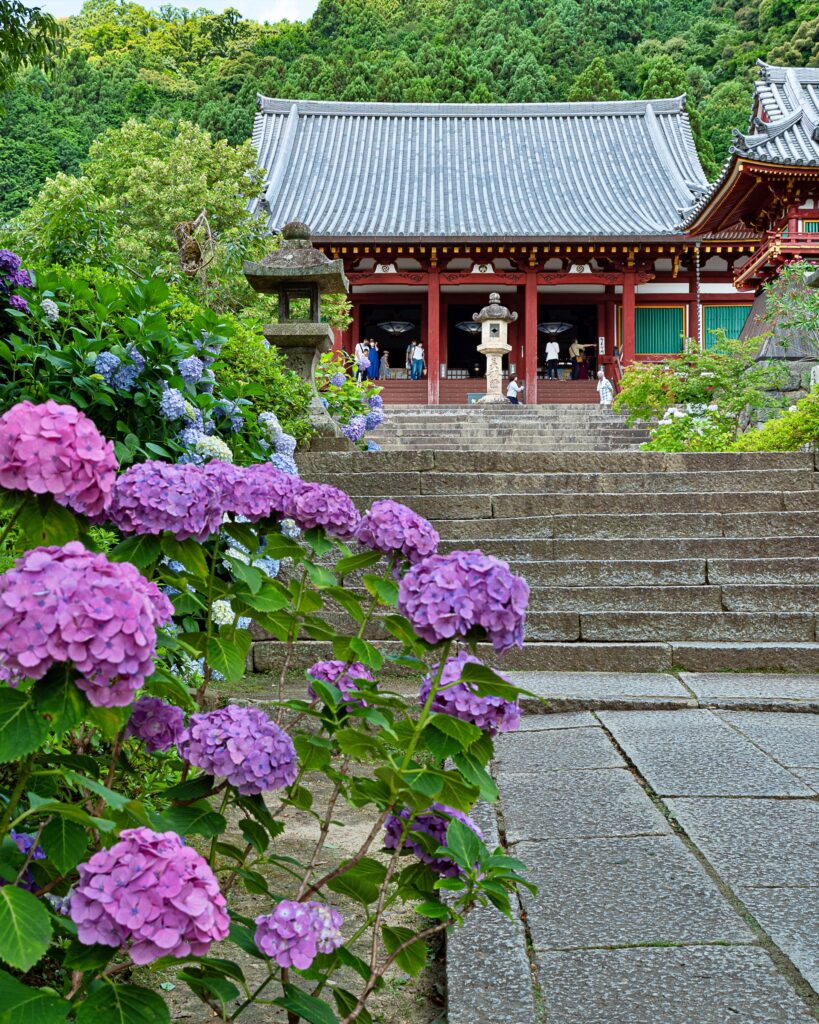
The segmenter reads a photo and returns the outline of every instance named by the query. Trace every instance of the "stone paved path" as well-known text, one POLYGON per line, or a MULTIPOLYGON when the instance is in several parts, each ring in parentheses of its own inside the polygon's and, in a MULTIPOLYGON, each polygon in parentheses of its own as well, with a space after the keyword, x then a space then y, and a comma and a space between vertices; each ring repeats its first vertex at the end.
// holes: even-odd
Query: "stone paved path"
POLYGON ((819 676, 550 674, 518 673, 516 678, 568 710, 526 715, 522 732, 498 739, 495 772, 501 796, 500 809, 481 808, 481 825, 528 865, 539 894, 523 894, 520 920, 509 922, 492 909, 481 910, 449 941, 449 1024, 804 1024, 819 1019, 819 703, 819 676))

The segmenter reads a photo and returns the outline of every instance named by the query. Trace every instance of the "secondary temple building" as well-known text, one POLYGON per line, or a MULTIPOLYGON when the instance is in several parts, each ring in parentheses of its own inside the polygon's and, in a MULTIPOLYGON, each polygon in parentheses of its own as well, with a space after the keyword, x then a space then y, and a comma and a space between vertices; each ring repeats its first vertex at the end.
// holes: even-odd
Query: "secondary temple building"
POLYGON ((707 182, 694 145, 684 98, 595 103, 527 104, 372 104, 260 98, 252 137, 267 181, 256 209, 274 232, 294 218, 309 224, 316 246, 342 261, 351 285, 353 324, 338 340, 349 352, 359 339, 374 339, 389 356, 392 378, 384 382, 387 401, 464 402, 468 393, 484 390, 473 318, 493 291, 518 317, 509 327, 507 369, 525 379, 527 401, 576 401, 590 383, 545 380, 545 343, 554 337, 564 359, 573 340, 583 345, 588 372, 603 364, 611 377, 634 359, 656 359, 680 352, 686 336, 708 345, 719 327, 735 338, 742 330, 759 287, 783 261, 806 253, 819 238, 819 71, 762 66, 749 135, 737 134, 727 165, 714 186, 707 182), (405 380, 405 351, 411 339, 424 342, 428 372, 424 381, 405 380))

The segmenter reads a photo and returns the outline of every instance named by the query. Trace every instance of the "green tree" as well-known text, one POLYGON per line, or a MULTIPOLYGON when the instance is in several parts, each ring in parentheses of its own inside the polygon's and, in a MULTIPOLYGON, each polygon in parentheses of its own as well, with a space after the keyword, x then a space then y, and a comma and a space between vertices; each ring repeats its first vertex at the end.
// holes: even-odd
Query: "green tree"
POLYGON ((617 100, 622 98, 622 94, 617 87, 613 76, 602 57, 596 57, 574 80, 567 94, 567 101, 600 101, 617 100))
POLYGON ((62 51, 65 32, 52 16, 37 8, 28 8, 17 0, 0 0, 0 78, 0 94, 6 91, 12 83, 15 74, 26 65, 50 71, 62 51))

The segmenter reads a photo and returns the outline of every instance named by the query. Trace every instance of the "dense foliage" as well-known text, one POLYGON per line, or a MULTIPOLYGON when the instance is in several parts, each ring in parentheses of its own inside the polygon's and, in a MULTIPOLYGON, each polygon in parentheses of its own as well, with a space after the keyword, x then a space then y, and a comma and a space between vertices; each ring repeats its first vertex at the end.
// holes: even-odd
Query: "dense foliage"
POLYGON ((309 23, 262 25, 244 20, 232 9, 219 14, 167 6, 153 12, 127 0, 88 0, 81 14, 68 20, 67 51, 52 80, 35 68, 26 72, 5 98, 6 112, 0 119, 0 219, 19 210, 59 171, 75 175, 98 133, 133 118, 187 119, 235 146, 248 140, 257 92, 285 97, 389 101, 548 101, 687 94, 703 161, 712 173, 726 152, 732 127, 746 127, 754 59, 760 56, 773 62, 814 65, 819 61, 819 17, 813 0, 640 0, 633 4, 595 0, 344 0, 322 0, 309 23))
POLYGON ((819 387, 814 387, 811 392, 779 416, 768 420, 762 426, 747 431, 739 436, 732 446, 732 450, 741 451, 795 451, 801 449, 819 450, 819 387))

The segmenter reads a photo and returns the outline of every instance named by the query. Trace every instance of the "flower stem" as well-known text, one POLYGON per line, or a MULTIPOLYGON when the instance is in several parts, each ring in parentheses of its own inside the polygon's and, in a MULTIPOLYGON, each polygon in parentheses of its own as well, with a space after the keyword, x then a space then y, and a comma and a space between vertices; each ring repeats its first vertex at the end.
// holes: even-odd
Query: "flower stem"
POLYGON ((430 714, 431 708, 439 689, 451 646, 453 641, 447 641, 443 646, 437 671, 432 683, 428 697, 423 707, 411 740, 401 765, 401 770, 405 771, 409 765, 416 749, 422 733, 430 714))

